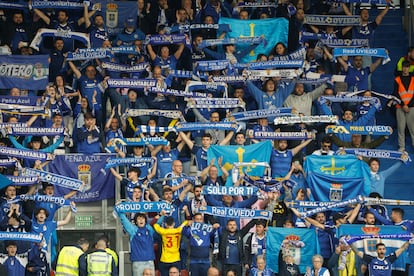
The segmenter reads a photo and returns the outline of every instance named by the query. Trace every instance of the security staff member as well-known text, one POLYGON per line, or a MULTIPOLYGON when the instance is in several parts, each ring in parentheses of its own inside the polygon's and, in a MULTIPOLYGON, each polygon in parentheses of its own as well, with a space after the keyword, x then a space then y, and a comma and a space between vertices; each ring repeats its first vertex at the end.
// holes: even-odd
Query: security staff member
POLYGON ((67 276, 71 275, 75 276, 79 275, 79 258, 89 249, 89 243, 86 239, 82 238, 78 240, 77 245, 63 247, 60 252, 57 260, 56 271, 55 276, 67 276))
POLYGON ((114 259, 111 254, 107 253, 105 250, 107 247, 106 241, 101 239, 97 241, 95 247, 97 249, 93 252, 88 254, 84 257, 80 258, 79 265, 79 276, 118 276, 118 272, 115 263, 114 259))

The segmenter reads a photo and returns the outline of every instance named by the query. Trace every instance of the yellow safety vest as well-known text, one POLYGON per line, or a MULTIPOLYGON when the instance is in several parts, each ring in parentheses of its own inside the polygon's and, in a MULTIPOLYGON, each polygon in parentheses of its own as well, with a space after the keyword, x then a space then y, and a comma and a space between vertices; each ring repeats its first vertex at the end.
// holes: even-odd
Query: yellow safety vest
POLYGON ((55 275, 58 276, 75 276, 79 275, 79 265, 78 261, 80 256, 84 253, 83 250, 75 246, 66 246, 61 249, 61 250, 59 254, 56 267, 56 271, 55 275))
POLYGON ((112 272, 112 263, 113 257, 109 254, 107 252, 97 251, 98 252, 94 252, 87 255, 87 268, 88 276, 110 276, 112 272))

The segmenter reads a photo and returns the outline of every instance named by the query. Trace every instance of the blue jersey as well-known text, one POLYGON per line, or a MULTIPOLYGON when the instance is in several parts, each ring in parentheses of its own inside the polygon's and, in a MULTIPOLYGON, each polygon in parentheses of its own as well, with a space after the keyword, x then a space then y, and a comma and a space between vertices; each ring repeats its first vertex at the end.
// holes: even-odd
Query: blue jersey
MULTIPOLYGON (((174 187, 179 186, 186 176, 185 174, 176 175, 172 172, 170 172, 165 175, 165 178, 171 178, 164 183, 164 185, 169 185, 167 186, 174 187)), ((176 190, 173 194, 173 200, 178 199, 178 198, 180 194, 184 189, 184 187, 179 188, 181 189, 176 190)))
POLYGON ((209 263, 210 251, 210 241, 214 234, 216 230, 211 227, 213 226, 206 224, 194 224, 197 225, 201 225, 200 229, 196 228, 192 226, 187 226, 183 228, 183 235, 189 239, 191 251, 190 256, 190 263, 209 263))
POLYGON ((370 74, 370 67, 367 67, 358 69, 351 66, 349 66, 347 72, 345 79, 345 81, 348 85, 348 91, 353 91, 368 90, 368 77, 370 74))
POLYGON ((177 60, 174 55, 170 55, 168 58, 164 59, 158 56, 153 61, 155 66, 160 66, 162 70, 162 74, 167 77, 169 69, 170 70, 172 70, 176 69, 177 61, 177 60))
POLYGON ((102 90, 100 86, 100 82, 103 80, 99 77, 99 75, 94 79, 89 79, 85 76, 82 75, 79 79, 81 90, 82 95, 86 97, 88 99, 89 105, 89 106, 93 106, 92 103, 92 97, 95 91, 97 92, 96 95, 96 100, 99 105, 103 104, 102 103, 102 90))
POLYGON ((194 145, 192 149, 192 153, 194 153, 197 167, 197 170, 201 172, 202 170, 208 166, 207 150, 202 147, 196 146, 194 145))
POLYGON ((90 29, 89 34, 90 34, 91 48, 101 48, 104 41, 109 40, 109 37, 106 29, 104 28, 98 28, 94 26, 90 29))
POLYGON ((158 178, 162 178, 163 177, 169 172, 172 170, 172 165, 173 161, 178 159, 179 152, 177 149, 173 149, 169 152, 159 151, 157 154, 157 174, 158 178))
POLYGON ((374 32, 378 25, 376 25, 378 24, 374 21, 367 24, 356 26, 353 27, 352 32, 352 38, 355 39, 368 39, 370 47, 374 46, 372 45, 374 34, 374 32))
POLYGON ((36 234, 42 234, 45 241, 45 243, 43 247, 46 250, 48 246, 52 234, 57 228, 57 222, 55 221, 46 221, 43 223, 38 223, 37 220, 34 219, 32 223, 32 232, 36 234))
POLYGON ((387 256, 383 259, 382 260, 377 257, 372 256, 364 254, 363 256, 363 260, 367 263, 368 263, 369 271, 369 275, 372 276, 391 276, 392 274, 392 270, 391 265, 397 258, 395 254, 396 253, 393 253, 388 256, 387 256))
POLYGON ((286 176, 290 169, 293 156, 292 150, 280 151, 276 150, 272 150, 271 158, 270 163, 271 168, 272 178, 278 177, 282 177, 286 176))
POLYGON ((144 199, 145 191, 142 186, 140 182, 139 181, 135 182, 133 182, 126 178, 123 178, 121 181, 121 185, 125 185, 125 193, 128 199, 132 199, 132 196, 134 188, 137 187, 137 186, 142 188, 142 196, 141 201, 144 199))
POLYGON ((2 264, 6 271, 8 276, 18 276, 25 275, 25 269, 28 262, 27 258, 27 254, 19 254, 15 256, 9 256, 2 254, 0 256, 0 264, 2 264))

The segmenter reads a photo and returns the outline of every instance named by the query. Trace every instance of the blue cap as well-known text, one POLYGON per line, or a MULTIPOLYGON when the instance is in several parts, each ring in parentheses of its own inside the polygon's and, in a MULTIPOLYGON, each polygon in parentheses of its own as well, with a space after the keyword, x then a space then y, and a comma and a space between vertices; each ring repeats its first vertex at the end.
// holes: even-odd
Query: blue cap
POLYGON ((129 26, 134 26, 135 28, 135 19, 131 17, 128 17, 126 21, 126 25, 129 26))

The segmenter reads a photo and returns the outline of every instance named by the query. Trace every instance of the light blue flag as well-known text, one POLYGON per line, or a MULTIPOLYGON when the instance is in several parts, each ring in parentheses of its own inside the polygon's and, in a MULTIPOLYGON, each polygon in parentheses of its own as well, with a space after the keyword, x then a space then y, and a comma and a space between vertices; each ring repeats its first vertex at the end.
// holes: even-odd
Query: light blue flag
MULTIPOLYGON (((337 231, 337 236, 338 238, 345 235, 353 236, 368 235, 384 235, 388 234, 392 235, 401 234, 407 234, 408 232, 404 230, 401 226, 385 225, 378 225, 372 226, 360 225, 342 224, 337 231)), ((366 254, 376 256, 376 244, 380 242, 385 243, 387 251, 386 254, 387 256, 402 246, 407 240, 403 240, 392 238, 380 238, 376 237, 374 238, 368 238, 354 242, 353 244, 358 248, 358 250, 362 251, 366 254)), ((392 269, 405 270, 405 264, 408 260, 408 253, 406 250, 392 265, 392 269)))
POLYGON ((315 229, 295 228, 293 232, 291 228, 269 227, 266 236, 266 261, 268 268, 272 270, 275 273, 279 272, 278 261, 279 251, 282 250, 282 253, 289 253, 294 257, 294 262, 299 265, 301 273, 305 272, 307 267, 312 267, 312 256, 319 253, 319 245, 315 229), (286 240, 283 247, 282 246, 284 240, 286 240))
MULTIPOLYGON (((251 163, 260 162, 269 162, 272 148, 272 143, 268 141, 246 146, 235 146, 237 145, 226 146, 212 145, 208 150, 208 163, 215 157, 217 167, 217 161, 219 157, 222 157, 223 159, 222 163, 225 169, 229 171, 233 168, 233 164, 237 162, 253 162, 251 163)), ((263 176, 265 167, 261 166, 257 166, 251 165, 252 166, 243 167, 243 171, 252 176, 263 176)), ((231 177, 227 178, 231 180, 231 177)))
POLYGON ((309 187, 312 191, 312 200, 321 201, 340 201, 355 198, 360 195, 367 196, 370 192, 370 176, 368 165, 363 161, 358 159, 354 156, 349 155, 339 156, 317 156, 311 155, 306 158, 304 165, 307 180, 309 187))
MULTIPOLYGON (((288 20, 284 18, 278 18, 254 20, 244 20, 229 18, 221 17, 218 24, 229 24, 232 31, 227 33, 226 37, 230 38, 243 37, 258 37, 263 35, 267 43, 262 43, 241 60, 238 62, 252 62, 256 60, 256 56, 261 53, 268 55, 274 46, 279 42, 281 42, 287 45, 288 39, 288 20)), ((241 50, 238 46, 236 50, 241 50)))

